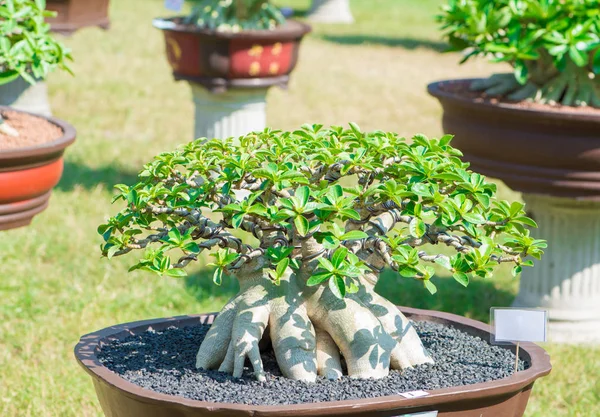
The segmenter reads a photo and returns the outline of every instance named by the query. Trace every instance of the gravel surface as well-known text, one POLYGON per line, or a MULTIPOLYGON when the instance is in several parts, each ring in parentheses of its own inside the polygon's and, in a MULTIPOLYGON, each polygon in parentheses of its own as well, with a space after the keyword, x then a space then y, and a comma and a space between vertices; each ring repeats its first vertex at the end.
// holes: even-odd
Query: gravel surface
MULTIPOLYGON (((504 378, 513 373, 515 357, 513 353, 499 346, 491 346, 487 341, 469 335, 454 328, 434 323, 416 322, 415 326, 424 344, 435 360, 435 365, 422 365, 400 372, 392 370, 387 378, 376 380, 357 380, 345 377, 337 381, 331 381, 321 378, 312 384, 290 380, 281 376, 272 351, 263 353, 263 360, 267 376, 266 382, 257 382, 249 370, 239 380, 221 372, 195 369, 195 357, 199 346, 210 326, 196 326, 179 329, 173 327, 161 332, 150 331, 105 345, 98 356, 104 365, 132 383, 157 392, 204 401, 258 405, 278 405, 377 397, 415 390, 428 390, 472 384, 504 378)), ((529 367, 527 363, 520 361, 520 370, 529 367)))

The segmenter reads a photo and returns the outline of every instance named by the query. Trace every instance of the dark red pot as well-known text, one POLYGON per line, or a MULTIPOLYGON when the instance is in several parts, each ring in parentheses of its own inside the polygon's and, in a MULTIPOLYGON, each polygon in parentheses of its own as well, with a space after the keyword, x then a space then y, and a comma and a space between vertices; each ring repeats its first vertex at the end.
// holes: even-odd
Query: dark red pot
POLYGON ((65 34, 69 34, 81 28, 91 26, 97 26, 107 30, 110 25, 108 14, 109 4, 109 0, 47 0, 45 9, 57 12, 57 16, 53 18, 49 18, 48 21, 51 25, 52 31, 65 34))
MULTIPOLYGON (((429 396, 407 399, 399 395, 356 400, 299 404, 291 406, 255 406, 236 404, 202 402, 163 394, 144 389, 125 380, 102 365, 96 356, 99 351, 109 341, 141 333, 149 329, 162 330, 172 326, 182 327, 212 322, 215 314, 208 314, 142 321, 117 325, 83 336, 75 349, 75 355, 79 363, 92 378, 100 403, 106 415, 112 417, 250 417, 299 417, 318 416, 341 417, 351 416, 360 417, 389 417, 436 410, 439 417, 519 417, 523 415, 535 380, 548 374, 551 369, 549 356, 543 349, 532 343, 521 343, 520 358, 531 362, 531 367, 504 379, 473 385, 429 391, 429 396)), ((453 326, 470 334, 489 340, 491 327, 483 323, 447 313, 401 307, 401 311, 415 321, 431 321, 453 326)), ((514 351, 514 346, 505 347, 514 351)))
POLYGON ((464 159, 471 163, 472 170, 503 180, 511 189, 522 192, 600 201, 600 111, 582 111, 553 109, 543 110, 506 103, 495 103, 479 98, 470 97, 453 92, 458 82, 467 87, 473 79, 440 81, 429 85, 428 92, 439 100, 443 108, 443 131, 456 135, 451 145, 464 152, 464 159))
MULTIPOLYGON (((42 211, 47 207, 52 188, 58 183, 63 171, 63 155, 65 148, 75 141, 75 129, 66 122, 53 118, 44 118, 62 129, 63 135, 55 141, 39 146, 0 151, 0 231, 28 225, 34 216, 42 211)), ((7 107, 0 106, 0 111, 7 109, 7 107)))
POLYGON ((216 86, 261 87, 278 84, 286 84, 289 75, 296 65, 301 38, 312 30, 309 25, 290 19, 283 25, 273 30, 244 31, 237 33, 221 32, 205 29, 192 25, 180 24, 182 17, 166 19, 155 19, 152 24, 164 32, 167 57, 176 79, 183 79, 198 82, 209 87, 216 86))

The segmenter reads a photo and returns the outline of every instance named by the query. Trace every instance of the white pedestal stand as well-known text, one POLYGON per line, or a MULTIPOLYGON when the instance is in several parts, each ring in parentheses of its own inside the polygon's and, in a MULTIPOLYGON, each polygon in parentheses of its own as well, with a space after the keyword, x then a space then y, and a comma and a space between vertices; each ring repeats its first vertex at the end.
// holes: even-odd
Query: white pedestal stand
POLYGON ((350 9, 349 0, 313 0, 312 6, 307 17, 307 19, 314 22, 331 23, 353 23, 354 19, 350 9))
POLYGON ((525 267, 521 276, 519 293, 513 305, 521 307, 540 307, 548 310, 550 321, 548 334, 550 341, 570 343, 600 343, 600 202, 583 201, 574 199, 524 194, 527 209, 538 224, 539 228, 534 235, 547 239, 549 244, 541 261, 537 261, 534 268, 525 267))
POLYGON ((22 78, 19 77, 14 81, 0 86, 0 105, 9 106, 16 109, 45 116, 51 116, 51 111, 48 99, 47 86, 45 82, 39 82, 34 85, 30 84, 22 78))
POLYGON ((236 137, 254 131, 262 131, 266 126, 266 95, 269 87, 247 89, 243 88, 230 88, 223 92, 214 93, 207 90, 204 86, 190 81, 195 107, 195 122, 194 139, 204 137, 209 139, 218 138, 236 137))

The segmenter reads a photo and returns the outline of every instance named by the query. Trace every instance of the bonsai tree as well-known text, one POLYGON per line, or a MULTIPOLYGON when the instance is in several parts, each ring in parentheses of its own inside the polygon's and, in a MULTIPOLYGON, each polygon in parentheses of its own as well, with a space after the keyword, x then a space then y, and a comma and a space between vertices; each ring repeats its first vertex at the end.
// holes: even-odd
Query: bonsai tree
POLYGON ((201 27, 213 30, 238 32, 242 30, 264 30, 273 29, 277 26, 284 23, 285 19, 277 7, 273 6, 268 0, 189 0, 192 4, 192 12, 184 21, 188 24, 194 24, 201 27))
POLYGON ((208 251, 214 259, 214 282, 219 286, 223 274, 233 274, 240 282, 240 293, 231 299, 216 318, 198 351, 196 367, 224 371, 240 377, 246 357, 251 361, 257 379, 264 378, 258 341, 269 335, 281 371, 286 377, 313 382, 318 374, 334 379, 342 376, 341 351, 350 376, 356 378, 382 378, 392 369, 401 369, 432 361, 411 324, 391 302, 373 290, 383 268, 391 268, 402 277, 420 280, 428 291, 435 294, 434 265, 447 270, 461 286, 467 286, 471 277, 491 277, 496 265, 512 262, 515 275, 524 266, 533 266, 528 256, 539 258, 546 243, 531 237, 527 227, 537 225, 524 214, 522 203, 500 201, 495 198, 496 187, 459 160, 460 152, 450 146, 451 135, 434 140, 418 134, 410 142, 393 133, 378 132, 364 133, 353 123, 349 129, 311 125, 292 132, 267 130, 224 140, 197 139, 175 151, 159 155, 141 171, 137 185, 119 185, 115 200, 126 201, 126 208, 98 229, 104 240, 101 253, 109 258, 137 251, 144 253, 131 270, 141 269, 172 277, 185 277, 184 268, 208 251))
MULTIPOLYGON (((45 10, 45 0, 0 0, 0 86, 11 82, 21 77, 33 85, 37 80, 44 80, 49 73, 57 67, 71 72, 66 62, 72 58, 65 46, 58 42, 49 34, 50 26, 45 22, 45 18, 57 14, 45 10)), ((0 131, 8 135, 17 136, 18 132, 4 121, 0 113, 0 131)))
POLYGON ((466 52, 463 62, 474 56, 487 56, 494 62, 508 62, 514 69, 513 74, 496 74, 487 79, 474 82, 471 86, 473 90, 479 90, 490 96, 506 97, 512 100, 533 100, 537 102, 551 104, 560 103, 567 106, 586 106, 600 107, 600 0, 450 0, 439 17, 452 50, 466 52))

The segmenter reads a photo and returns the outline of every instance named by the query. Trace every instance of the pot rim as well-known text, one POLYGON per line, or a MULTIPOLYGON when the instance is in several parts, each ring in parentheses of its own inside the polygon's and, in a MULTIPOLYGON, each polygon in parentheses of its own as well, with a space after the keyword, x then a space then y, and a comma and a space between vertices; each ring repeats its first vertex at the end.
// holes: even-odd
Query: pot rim
POLYGON ((466 107, 481 106, 491 108, 508 113, 523 115, 527 117, 534 117, 548 119, 554 119, 567 120, 586 122, 600 123, 600 112, 564 111, 559 108, 555 109, 548 109, 526 108, 507 102, 500 102, 494 103, 488 100, 484 100, 480 98, 472 98, 459 95, 452 92, 443 90, 441 86, 445 84, 454 83, 470 83, 484 78, 461 78, 457 79, 445 79, 427 84, 427 90, 430 95, 442 100, 446 100, 458 105, 466 107))
MULTIPOLYGON (((549 355, 540 347, 533 343, 520 343, 521 353, 529 355, 532 367, 503 379, 464 386, 430 390, 428 396, 418 398, 406 399, 399 395, 350 400, 271 406, 256 406, 240 404, 199 401, 160 393, 145 389, 127 381, 101 364, 97 357, 99 345, 120 333, 134 334, 142 328, 147 328, 160 323, 207 318, 216 313, 210 313, 137 321, 111 326, 82 336, 74 351, 76 359, 88 374, 119 390, 122 394, 145 402, 168 403, 172 406, 183 408, 205 409, 236 412, 245 412, 249 415, 273 417, 287 415, 292 407, 295 416, 318 416, 330 414, 332 409, 350 415, 367 409, 371 411, 382 410, 398 407, 406 408, 427 406, 485 397, 504 396, 521 391, 531 384, 537 379, 550 373, 551 367, 549 355)), ((403 307, 398 307, 402 312, 415 319, 435 321, 448 324, 458 324, 464 327, 469 327, 491 334, 492 328, 487 324, 450 313, 403 307)))
POLYGON ((166 18, 157 18, 153 19, 152 23, 155 28, 165 31, 193 34, 223 39, 236 39, 253 40, 257 41, 261 40, 284 41, 297 39, 311 32, 313 28, 307 24, 294 19, 286 19, 286 22, 272 30, 243 30, 239 32, 222 32, 212 29, 207 29, 192 25, 184 25, 175 21, 185 16, 174 16, 166 18))
POLYGON ((22 147, 14 149, 4 150, 0 150, 0 162, 15 159, 28 159, 55 153, 62 151, 74 142, 76 137, 76 130, 72 125, 58 118, 44 116, 25 111, 15 109, 8 106, 0 106, 0 112, 7 110, 18 112, 41 118, 59 127, 63 132, 62 136, 50 142, 33 146, 22 147))

